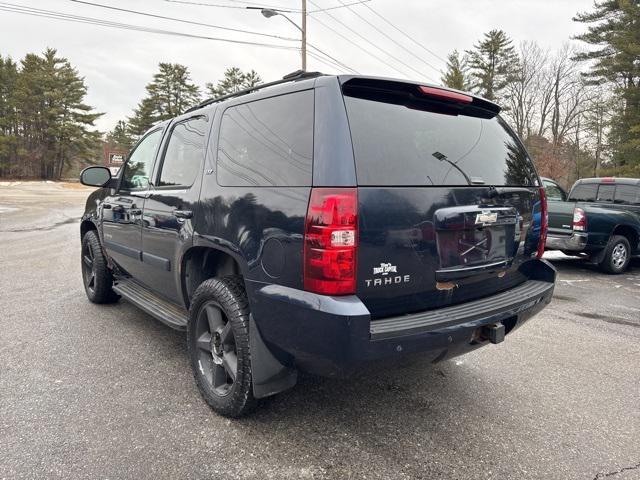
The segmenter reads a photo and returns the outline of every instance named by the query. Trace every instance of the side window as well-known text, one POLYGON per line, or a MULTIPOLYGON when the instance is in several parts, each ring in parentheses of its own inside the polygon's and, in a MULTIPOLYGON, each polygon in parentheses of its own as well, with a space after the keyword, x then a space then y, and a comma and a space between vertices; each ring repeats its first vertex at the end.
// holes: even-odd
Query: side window
POLYGON ((600 185, 598 189, 597 201, 608 202, 612 202, 614 198, 614 194, 616 187, 615 185, 600 185))
POLYGON ((155 154, 161 138, 162 129, 158 129, 147 135, 137 146, 130 156, 126 164, 121 184, 121 189, 126 190, 140 190, 148 187, 155 154))
POLYGON ((626 204, 640 204, 640 187, 635 185, 622 185, 618 184, 616 189, 615 196, 615 203, 626 204))
POLYGON ((569 200, 574 201, 580 201, 591 202, 595 201, 598 184, 581 184, 574 187, 569 195, 569 200))
POLYGON ((543 183, 545 190, 546 196, 549 200, 562 201, 566 201, 566 195, 564 192, 556 183, 544 180, 543 183))
POLYGON ((195 180, 201 167, 204 154, 204 145, 207 132, 207 119, 202 115, 176 124, 172 129, 170 135, 163 159, 158 186, 175 186, 190 187, 195 180))
POLYGON ((220 129, 217 157, 217 177, 219 185, 228 186, 307 186, 311 184, 312 173, 314 97, 312 89, 260 100, 228 108, 222 118, 220 129))

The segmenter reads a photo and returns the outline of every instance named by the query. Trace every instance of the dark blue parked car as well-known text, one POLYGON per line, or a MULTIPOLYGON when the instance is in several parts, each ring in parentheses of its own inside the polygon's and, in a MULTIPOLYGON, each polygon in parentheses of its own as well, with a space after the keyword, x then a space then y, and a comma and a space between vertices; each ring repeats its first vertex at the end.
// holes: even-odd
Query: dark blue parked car
POLYGON ((177 118, 153 127, 135 146, 116 179, 103 167, 90 167, 81 174, 85 184, 103 187, 90 196, 81 225, 83 278, 89 300, 100 304, 123 297, 173 328, 186 329, 194 376, 206 401, 220 414, 239 417, 255 404, 255 400, 294 386, 298 370, 329 376, 346 375, 372 360, 386 360, 419 352, 435 362, 499 341, 542 309, 552 298, 555 270, 542 259, 546 226, 546 203, 539 178, 520 140, 498 115, 500 107, 478 97, 420 83, 368 77, 298 73, 278 81, 204 103, 177 118))

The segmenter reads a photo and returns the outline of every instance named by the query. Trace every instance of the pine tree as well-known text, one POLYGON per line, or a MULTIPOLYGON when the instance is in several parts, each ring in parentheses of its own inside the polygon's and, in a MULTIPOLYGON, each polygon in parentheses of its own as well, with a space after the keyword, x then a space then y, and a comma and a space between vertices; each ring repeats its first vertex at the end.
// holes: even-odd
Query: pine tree
POLYGON ((469 58, 469 68, 472 76, 473 88, 482 96, 492 101, 499 100, 501 92, 508 82, 518 60, 517 54, 511 40, 503 30, 492 30, 484 35, 484 39, 475 45, 473 49, 466 52, 469 58))
POLYGON ((179 64, 159 63, 159 72, 154 75, 152 82, 146 86, 147 96, 142 100, 134 111, 134 115, 128 121, 130 135, 139 136, 156 123, 180 115, 200 101, 199 88, 191 80, 187 67, 179 64))
POLYGON ((15 91, 18 74, 18 69, 17 65, 10 57, 4 58, 0 55, 0 177, 11 175, 11 166, 15 161, 17 153, 17 140, 18 128, 16 119, 15 98, 15 91))
POLYGON ((258 73, 253 70, 246 72, 242 72, 241 68, 233 67, 227 69, 224 73, 224 77, 215 85, 212 83, 207 83, 206 86, 207 90, 211 97, 218 97, 229 94, 235 93, 240 90, 254 86, 258 84, 262 81, 258 73))
POLYGON ((591 83, 613 85, 615 94, 619 99, 619 106, 612 117, 609 141, 612 147, 615 164, 623 166, 623 173, 640 175, 640 5, 634 0, 605 0, 594 3, 594 11, 587 13, 580 13, 574 17, 575 21, 588 24, 587 31, 575 38, 595 47, 575 56, 575 60, 591 62, 591 70, 586 74, 591 83))
POLYGON ((129 150, 133 144, 133 139, 129 132, 129 127, 125 121, 119 120, 112 131, 108 132, 105 137, 105 141, 109 144, 125 150, 129 150))
POLYGON ((83 79, 65 58, 58 57, 56 49, 47 49, 42 56, 28 53, 21 62, 21 67, 17 77, 15 93, 16 119, 20 132, 17 144, 17 163, 16 170, 18 175, 58 179, 71 161, 93 153, 99 134, 90 129, 101 114, 93 112, 91 107, 83 103, 87 90, 83 79))
POLYGON ((441 78, 442 83, 447 87, 462 90, 468 90, 472 87, 468 73, 467 59, 466 55, 461 57, 458 51, 455 50, 447 56, 447 70, 441 78))
POLYGON ((141 100, 134 112, 132 117, 128 118, 127 123, 128 129, 128 133, 134 137, 138 137, 140 136, 155 124, 160 121, 160 119, 156 112, 155 105, 153 99, 149 97, 146 97, 141 100))

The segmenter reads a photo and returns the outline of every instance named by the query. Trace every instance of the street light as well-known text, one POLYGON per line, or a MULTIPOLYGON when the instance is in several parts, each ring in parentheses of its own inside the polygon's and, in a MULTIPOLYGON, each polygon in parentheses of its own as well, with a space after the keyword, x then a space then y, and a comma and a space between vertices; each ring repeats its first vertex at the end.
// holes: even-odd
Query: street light
POLYGON ((269 8, 253 7, 245 7, 248 9, 259 9, 264 17, 269 18, 276 16, 282 16, 297 29, 302 33, 301 42, 301 52, 302 62, 301 67, 304 72, 307 68, 307 63, 306 58, 307 54, 306 37, 306 12, 306 0, 302 0, 302 27, 297 24, 282 12, 290 13, 287 11, 269 8))

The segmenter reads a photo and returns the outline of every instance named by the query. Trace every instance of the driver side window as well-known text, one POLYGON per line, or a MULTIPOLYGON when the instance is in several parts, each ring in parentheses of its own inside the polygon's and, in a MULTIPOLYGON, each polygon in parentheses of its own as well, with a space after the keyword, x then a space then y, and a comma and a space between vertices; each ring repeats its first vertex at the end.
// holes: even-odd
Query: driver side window
POLYGON ((150 133, 142 140, 131 154, 125 166, 121 186, 121 190, 142 190, 148 188, 154 157, 161 139, 162 129, 158 129, 150 133))

